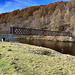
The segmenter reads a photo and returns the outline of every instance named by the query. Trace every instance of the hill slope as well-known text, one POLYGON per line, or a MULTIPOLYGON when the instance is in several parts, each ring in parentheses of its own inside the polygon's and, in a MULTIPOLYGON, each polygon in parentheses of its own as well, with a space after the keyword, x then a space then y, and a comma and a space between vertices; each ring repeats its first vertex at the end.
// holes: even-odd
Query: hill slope
POLYGON ((51 3, 47 5, 34 6, 25 8, 21 10, 18 9, 11 12, 5 13, 0 14, 0 30, 8 30, 8 28, 12 25, 16 27, 22 27, 33 28, 42 29, 46 29, 54 31, 67 31, 65 32, 70 31, 73 35, 74 37, 75 35, 75 7, 74 2, 68 1, 64 2, 59 2, 51 3))

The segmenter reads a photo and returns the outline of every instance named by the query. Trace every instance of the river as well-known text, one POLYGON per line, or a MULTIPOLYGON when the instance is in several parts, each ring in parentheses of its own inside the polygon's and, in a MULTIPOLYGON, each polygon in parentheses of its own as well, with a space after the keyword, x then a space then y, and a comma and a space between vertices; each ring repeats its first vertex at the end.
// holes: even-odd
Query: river
POLYGON ((53 49, 61 53, 66 54, 74 55, 75 57, 75 43, 61 42, 54 42, 50 41, 36 40, 17 40, 18 42, 32 45, 40 46, 48 48, 53 49))

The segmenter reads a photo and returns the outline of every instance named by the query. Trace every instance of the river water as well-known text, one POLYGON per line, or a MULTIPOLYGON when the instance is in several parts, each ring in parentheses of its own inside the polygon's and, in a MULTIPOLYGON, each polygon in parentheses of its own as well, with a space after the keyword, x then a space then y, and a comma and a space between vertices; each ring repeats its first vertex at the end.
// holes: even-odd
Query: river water
POLYGON ((53 49, 61 53, 66 54, 74 55, 75 57, 75 43, 61 42, 55 42, 49 41, 35 40, 17 40, 18 42, 32 45, 40 46, 48 48, 53 49))

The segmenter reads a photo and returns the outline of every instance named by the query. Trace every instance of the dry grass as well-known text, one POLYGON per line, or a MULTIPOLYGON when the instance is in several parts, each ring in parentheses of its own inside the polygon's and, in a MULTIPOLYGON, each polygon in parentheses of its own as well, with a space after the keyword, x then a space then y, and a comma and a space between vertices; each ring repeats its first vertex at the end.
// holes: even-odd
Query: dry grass
POLYGON ((0 75, 75 75, 75 57, 73 56, 61 54, 53 50, 46 48, 34 46, 26 44, 17 43, 7 42, 0 42, 0 75))

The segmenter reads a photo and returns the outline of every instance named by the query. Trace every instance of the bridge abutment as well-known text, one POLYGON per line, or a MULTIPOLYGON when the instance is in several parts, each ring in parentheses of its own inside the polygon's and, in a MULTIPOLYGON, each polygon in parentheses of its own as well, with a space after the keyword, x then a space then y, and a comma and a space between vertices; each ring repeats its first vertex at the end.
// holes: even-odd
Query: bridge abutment
POLYGON ((16 39, 16 35, 12 34, 3 34, 1 35, 0 36, 0 42, 3 38, 3 41, 15 41, 16 39))

